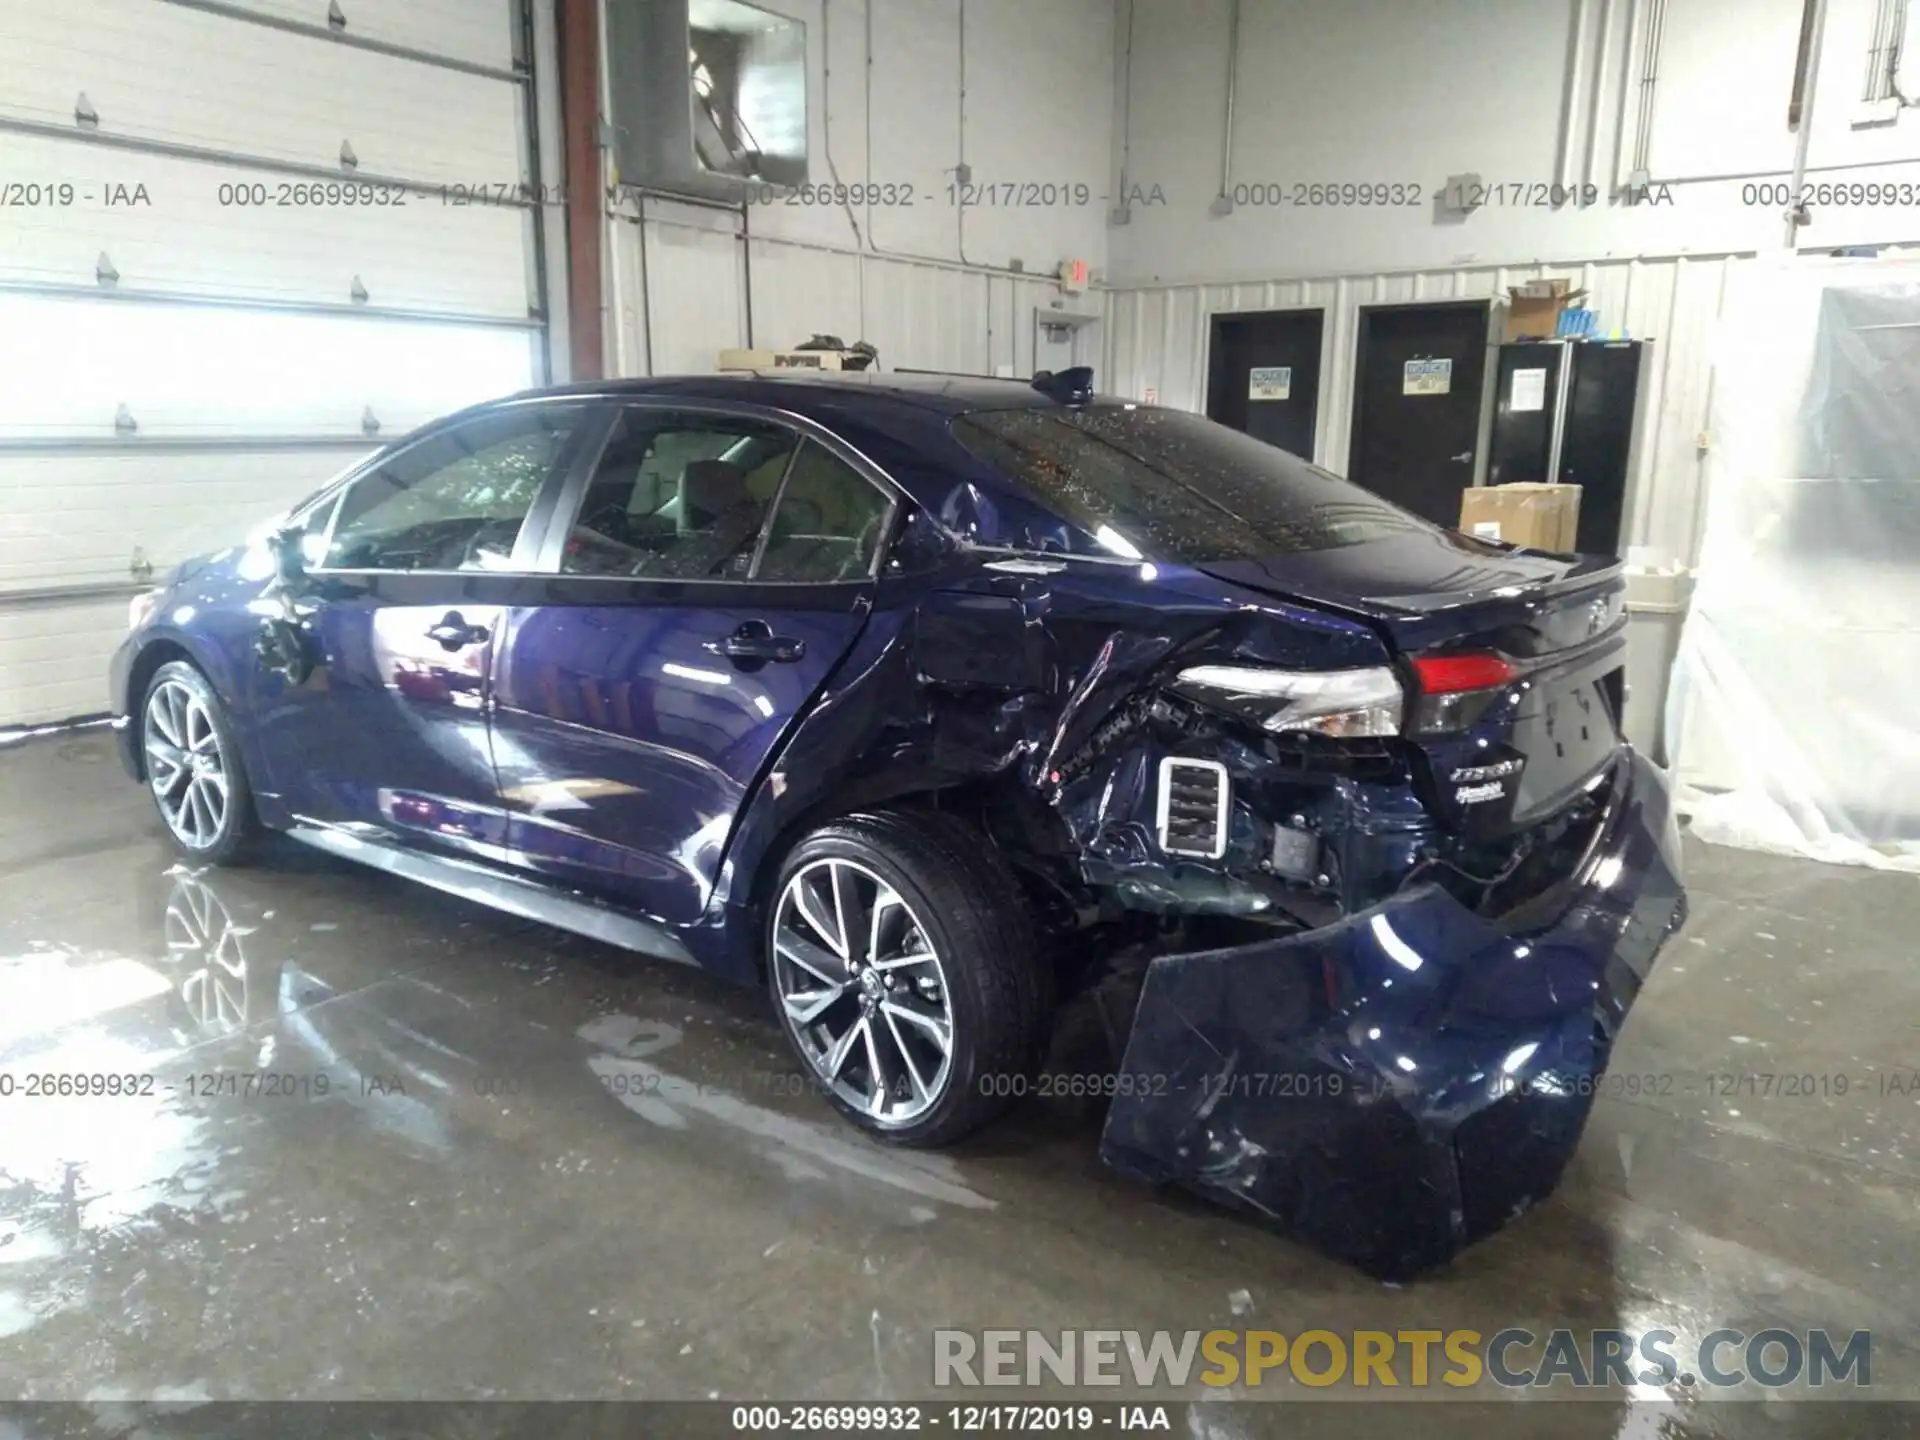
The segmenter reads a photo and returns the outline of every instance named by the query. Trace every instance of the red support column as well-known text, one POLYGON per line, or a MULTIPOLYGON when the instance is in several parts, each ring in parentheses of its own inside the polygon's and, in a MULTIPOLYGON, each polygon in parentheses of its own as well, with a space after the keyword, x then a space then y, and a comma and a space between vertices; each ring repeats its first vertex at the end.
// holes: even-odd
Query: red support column
POLYGON ((559 0, 556 14, 561 76, 561 96, 569 272, 569 309, 572 375, 577 381, 604 377, 602 248, 605 223, 600 155, 599 56, 598 0, 559 0))

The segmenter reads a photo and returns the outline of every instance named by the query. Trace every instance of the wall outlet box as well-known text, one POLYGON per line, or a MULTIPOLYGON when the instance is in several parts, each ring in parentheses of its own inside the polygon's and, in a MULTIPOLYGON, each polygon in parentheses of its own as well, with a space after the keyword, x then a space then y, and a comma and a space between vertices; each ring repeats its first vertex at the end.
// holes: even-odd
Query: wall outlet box
POLYGON ((1458 215, 1468 215, 1480 207, 1485 190, 1479 173, 1464 173, 1447 176, 1438 196, 1440 211, 1445 214, 1458 215))

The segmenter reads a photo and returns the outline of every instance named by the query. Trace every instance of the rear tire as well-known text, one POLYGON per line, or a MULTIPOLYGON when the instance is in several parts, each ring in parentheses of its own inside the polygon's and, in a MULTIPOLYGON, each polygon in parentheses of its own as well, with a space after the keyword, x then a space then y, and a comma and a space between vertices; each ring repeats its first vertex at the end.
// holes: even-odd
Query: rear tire
POLYGON ((222 702, 202 673, 188 661, 174 661, 160 667, 151 678, 140 708, 138 738, 149 789, 171 841, 182 854, 202 864, 229 865, 243 862, 257 851, 264 834, 255 812, 251 790, 233 727, 222 702))
POLYGON ((766 956, 770 988, 787 1037, 819 1088, 842 1114, 876 1138, 910 1147, 949 1144, 995 1119, 1025 1092, 1043 1051, 1052 1001, 1051 979, 1039 949, 1025 897, 1004 861, 981 831, 947 814, 903 809, 843 817, 813 831, 786 856, 774 888, 767 921, 766 956))

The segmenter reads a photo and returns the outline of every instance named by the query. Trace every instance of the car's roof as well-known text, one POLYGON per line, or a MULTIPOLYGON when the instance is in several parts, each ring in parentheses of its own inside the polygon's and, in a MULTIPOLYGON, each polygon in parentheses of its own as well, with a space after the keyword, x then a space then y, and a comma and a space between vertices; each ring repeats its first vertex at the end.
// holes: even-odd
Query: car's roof
POLYGON ((1063 403, 1024 380, 958 374, 885 371, 838 372, 807 369, 783 369, 592 381, 522 393, 516 400, 538 395, 656 396, 735 401, 807 413, 816 405, 840 410, 864 397, 948 415, 978 410, 1057 407, 1063 403))

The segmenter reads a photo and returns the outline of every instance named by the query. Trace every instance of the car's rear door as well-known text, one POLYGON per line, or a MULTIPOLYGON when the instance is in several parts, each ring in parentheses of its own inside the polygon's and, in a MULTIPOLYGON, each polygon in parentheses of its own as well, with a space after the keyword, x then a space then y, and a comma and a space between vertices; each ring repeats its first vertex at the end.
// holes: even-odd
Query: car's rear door
POLYGON ((561 478, 597 416, 584 402, 509 404, 437 429, 381 458, 313 517, 310 567, 292 600, 306 636, 299 662, 264 654, 254 681, 256 723, 270 788, 298 820, 333 825, 367 825, 406 839, 492 854, 504 850, 506 831, 487 732, 488 673, 509 605, 534 578, 530 573, 561 478))
POLYGON ((735 819, 796 716, 809 705, 855 640, 871 609, 878 554, 895 508, 890 488, 829 437, 746 407, 623 405, 595 465, 577 467, 549 535, 543 562, 555 572, 536 603, 512 607, 494 664, 493 744, 516 858, 542 873, 621 900, 669 923, 694 919, 703 911, 735 819))

